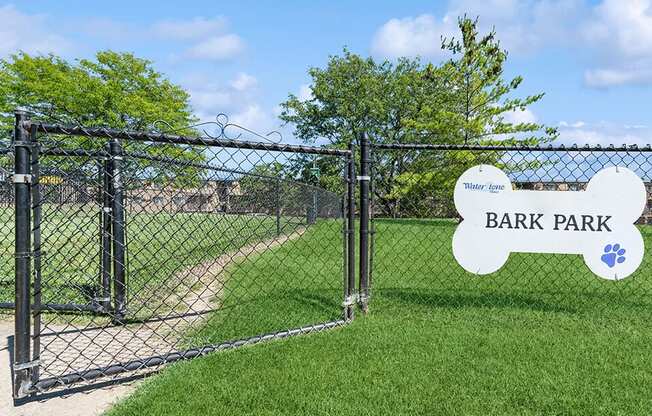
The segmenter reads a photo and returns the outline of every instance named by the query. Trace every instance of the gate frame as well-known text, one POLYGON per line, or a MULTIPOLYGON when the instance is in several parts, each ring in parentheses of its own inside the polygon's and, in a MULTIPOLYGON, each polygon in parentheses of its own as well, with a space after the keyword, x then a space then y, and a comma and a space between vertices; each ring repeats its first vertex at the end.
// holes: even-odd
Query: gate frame
MULTIPOLYGON (((15 191, 15 302, 1 306, 14 308, 15 327, 12 374, 14 401, 23 401, 51 388, 157 366, 167 363, 198 357, 214 351, 224 350, 271 340, 330 329, 349 323, 354 317, 354 305, 358 297, 355 285, 355 162, 353 146, 346 150, 287 144, 245 141, 227 138, 215 138, 189 137, 167 134, 52 124, 31 121, 28 112, 16 111, 13 142, 15 156, 13 180, 15 191), (111 300, 106 298, 107 280, 113 281, 115 324, 122 324, 125 310, 125 269, 124 196, 122 180, 121 163, 124 154, 120 141, 126 140, 203 146, 337 156, 344 161, 342 174, 346 188, 342 198, 342 230, 343 290, 342 317, 336 320, 197 347, 105 366, 43 379, 39 379, 40 327, 40 315, 43 309, 84 311, 86 305, 40 305, 40 244, 41 198, 38 184, 39 152, 38 133, 45 133, 110 139, 107 152, 94 152, 105 156, 98 170, 102 172, 103 198, 99 203, 102 208, 100 219, 100 272, 98 277, 103 293, 94 312, 107 311, 111 300), (34 329, 30 331, 30 314, 34 314, 34 329), (33 277, 34 292, 30 291, 33 277)), ((277 207, 276 222, 278 228, 280 214, 277 207)))

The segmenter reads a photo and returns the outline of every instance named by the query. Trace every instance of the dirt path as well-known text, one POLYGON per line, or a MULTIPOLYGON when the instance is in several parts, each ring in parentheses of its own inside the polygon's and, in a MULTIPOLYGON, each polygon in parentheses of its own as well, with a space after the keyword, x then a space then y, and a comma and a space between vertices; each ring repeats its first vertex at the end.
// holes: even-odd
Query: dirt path
MULTIPOLYGON (((166 287, 178 288, 157 299, 157 304, 162 304, 167 312, 154 315, 161 319, 154 322, 147 322, 116 327, 112 326, 94 327, 98 324, 92 322, 85 325, 64 325, 52 322, 43 322, 41 365, 41 379, 90 369, 177 351, 182 348, 183 336, 192 325, 196 325, 210 316, 209 312, 216 309, 224 291, 224 279, 220 276, 225 267, 252 254, 259 253, 279 246, 302 235, 305 229, 300 229, 291 234, 245 246, 234 253, 229 253, 183 270, 174 277, 166 287), (185 312, 194 312, 189 316, 179 317, 185 312)), ((0 321, 0 341, 6 350, 0 350, 0 365, 5 373, 0 381, 0 415, 22 415, 47 414, 67 416, 100 414, 113 403, 133 390, 133 385, 122 385, 71 395, 65 398, 54 398, 42 403, 31 403, 15 408, 11 401, 11 385, 6 337, 13 335, 13 322, 0 321)))

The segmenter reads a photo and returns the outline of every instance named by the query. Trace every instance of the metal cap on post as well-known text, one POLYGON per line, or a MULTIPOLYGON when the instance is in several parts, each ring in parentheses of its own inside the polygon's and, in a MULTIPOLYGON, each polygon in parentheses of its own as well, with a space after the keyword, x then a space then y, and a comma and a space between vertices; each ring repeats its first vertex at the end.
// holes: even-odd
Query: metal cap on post
POLYGON ((32 257, 31 244, 31 148, 32 144, 29 138, 29 116, 23 112, 16 112, 13 142, 15 156, 13 181, 15 190, 15 321, 13 373, 14 377, 14 398, 24 398, 29 394, 31 389, 30 332, 31 295, 30 290, 31 264, 32 257))
POLYGON ((360 165, 360 174, 357 178, 360 185, 360 241, 359 292, 360 290, 359 303, 361 308, 364 313, 368 313, 368 301, 369 289, 368 285, 369 271, 369 184, 370 180, 369 173, 369 165, 370 161, 368 136, 363 132, 359 137, 361 158, 360 165))

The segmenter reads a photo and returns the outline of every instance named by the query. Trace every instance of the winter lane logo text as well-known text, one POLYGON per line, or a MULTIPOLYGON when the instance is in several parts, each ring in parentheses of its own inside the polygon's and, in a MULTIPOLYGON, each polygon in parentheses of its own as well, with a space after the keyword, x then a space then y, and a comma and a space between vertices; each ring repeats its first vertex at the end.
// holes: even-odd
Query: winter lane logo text
POLYGON ((493 182, 488 182, 484 184, 469 182, 464 182, 464 189, 467 190, 479 191, 482 192, 497 193, 505 189, 505 185, 492 183, 493 182))

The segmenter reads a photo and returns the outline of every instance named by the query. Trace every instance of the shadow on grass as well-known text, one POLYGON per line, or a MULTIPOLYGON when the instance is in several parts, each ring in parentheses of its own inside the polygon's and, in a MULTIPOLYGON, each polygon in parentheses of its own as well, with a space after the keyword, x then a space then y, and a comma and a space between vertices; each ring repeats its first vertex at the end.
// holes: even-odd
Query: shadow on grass
POLYGON ((577 308, 556 303, 549 303, 539 298, 517 294, 488 292, 484 293, 467 293, 463 292, 449 293, 442 293, 418 291, 394 288, 379 289, 376 293, 378 302, 386 301, 412 305, 453 309, 474 308, 494 308, 523 309, 547 312, 573 314, 578 312, 577 308))
POLYGON ((441 226, 447 228, 451 228, 456 226, 459 224, 459 220, 455 218, 429 218, 425 219, 421 218, 374 218, 374 222, 380 225, 404 225, 423 226, 441 226))
POLYGON ((291 290, 286 295, 290 300, 299 304, 303 305, 303 310, 309 309, 314 312, 318 312, 322 313, 325 311, 337 310, 337 308, 341 307, 341 302, 335 301, 333 295, 322 294, 311 291, 299 290, 291 290))

